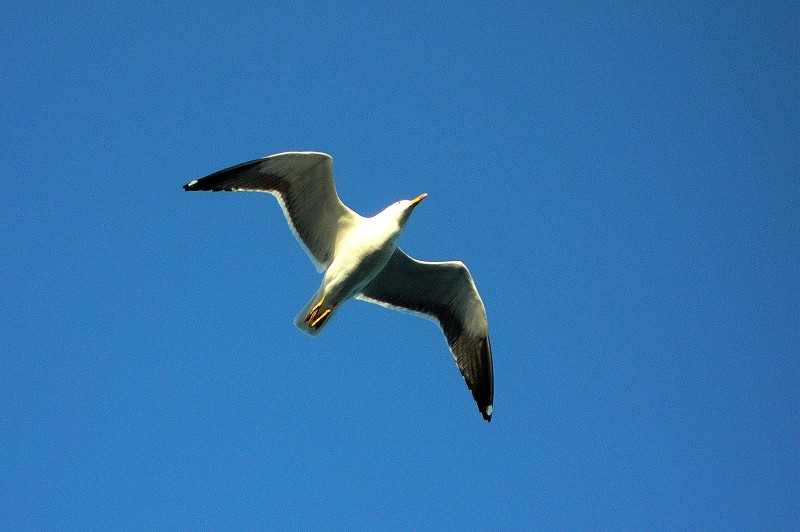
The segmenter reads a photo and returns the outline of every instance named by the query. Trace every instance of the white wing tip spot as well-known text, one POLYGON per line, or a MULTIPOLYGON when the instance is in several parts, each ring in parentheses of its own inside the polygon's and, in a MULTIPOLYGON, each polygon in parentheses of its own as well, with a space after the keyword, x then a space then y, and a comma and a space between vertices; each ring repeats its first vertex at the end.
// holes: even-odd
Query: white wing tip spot
POLYGON ((188 187, 190 187, 194 185, 199 181, 197 180, 193 180, 186 185, 188 187))
POLYGON ((489 416, 491 416, 493 411, 493 407, 494 406, 490 405, 486 408, 486 414, 489 416))

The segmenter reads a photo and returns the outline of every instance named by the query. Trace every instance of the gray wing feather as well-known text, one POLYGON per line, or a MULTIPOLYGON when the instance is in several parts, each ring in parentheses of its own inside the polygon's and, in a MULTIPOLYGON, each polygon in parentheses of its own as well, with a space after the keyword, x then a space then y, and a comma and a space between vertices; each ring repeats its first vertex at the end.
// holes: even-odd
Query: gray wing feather
POLYGON ((326 269, 333 259, 337 236, 356 222, 361 217, 342 203, 337 194, 334 182, 332 158, 328 154, 313 152, 287 152, 244 163, 219 171, 184 185, 184 191, 252 191, 267 192, 276 196, 295 236, 305 249, 319 271, 326 269))
POLYGON ((485 308, 469 271, 462 262, 426 262, 415 260, 398 248, 382 271, 364 288, 357 298, 385 306, 422 314, 438 322, 443 330, 454 358, 483 416, 487 421, 491 419, 493 399, 493 375, 492 358, 485 308))

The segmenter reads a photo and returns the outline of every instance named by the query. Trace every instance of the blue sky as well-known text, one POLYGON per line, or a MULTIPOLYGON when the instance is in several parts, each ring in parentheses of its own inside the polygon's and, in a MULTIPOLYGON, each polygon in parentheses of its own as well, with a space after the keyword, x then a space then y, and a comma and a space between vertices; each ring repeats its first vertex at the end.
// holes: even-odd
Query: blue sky
POLYGON ((0 36, 3 248, 0 258, 0 529, 182 528, 368 528, 577 529, 584 528, 797 529, 800 492, 800 275, 800 11, 794 3, 647 6, 640 3, 536 4, 446 3, 214 3, 142 5, 4 3, 0 36), (408 224, 401 246, 426 260, 462 259, 471 269, 487 306, 494 355, 495 401, 493 422, 483 422, 437 328, 427 321, 355 301, 343 307, 321 336, 311 339, 296 329, 292 320, 318 286, 319 277, 288 229, 273 198, 257 194, 186 194, 182 184, 227 166, 289 149, 332 153, 340 195, 353 209, 370 216, 397 199, 430 193, 408 224))

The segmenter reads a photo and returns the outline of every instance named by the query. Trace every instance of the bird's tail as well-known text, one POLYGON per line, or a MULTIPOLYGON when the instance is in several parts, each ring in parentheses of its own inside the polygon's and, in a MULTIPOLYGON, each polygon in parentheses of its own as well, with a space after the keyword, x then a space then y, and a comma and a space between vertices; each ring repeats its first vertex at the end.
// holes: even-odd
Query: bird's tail
POLYGON ((336 309, 336 305, 329 302, 324 296, 324 286, 320 288, 310 301, 296 317, 295 323, 298 328, 309 335, 314 336, 320 333, 323 327, 329 320, 336 309))

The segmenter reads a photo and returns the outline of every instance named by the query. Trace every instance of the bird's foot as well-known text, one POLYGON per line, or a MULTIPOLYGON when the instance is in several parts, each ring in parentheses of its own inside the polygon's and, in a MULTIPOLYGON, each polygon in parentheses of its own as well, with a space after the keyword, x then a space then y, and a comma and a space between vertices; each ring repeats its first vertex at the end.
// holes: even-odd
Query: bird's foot
POLYGON ((309 326, 313 328, 317 329, 322 326, 332 311, 332 309, 326 309, 318 316, 309 322, 309 326))
POLYGON ((324 295, 320 300, 311 310, 305 320, 309 327, 317 329, 322 326, 333 310, 329 308, 319 312, 325 300, 324 295))
POLYGON ((311 309, 309 313, 305 319, 305 322, 312 326, 312 322, 316 319, 319 312, 319 310, 323 303, 325 298, 324 299, 324 295, 317 304, 311 309))

